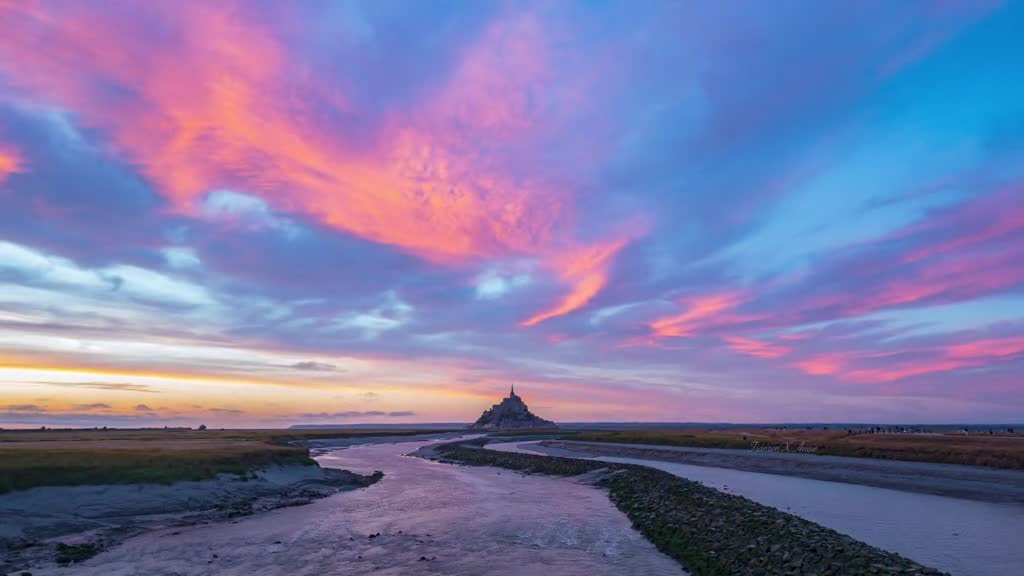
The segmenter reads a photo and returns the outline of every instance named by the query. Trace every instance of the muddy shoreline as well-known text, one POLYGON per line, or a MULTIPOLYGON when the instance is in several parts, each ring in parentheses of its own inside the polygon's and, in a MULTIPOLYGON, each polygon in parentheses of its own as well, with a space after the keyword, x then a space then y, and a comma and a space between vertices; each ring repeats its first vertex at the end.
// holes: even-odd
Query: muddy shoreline
POLYGON ((52 566, 31 569, 34 576, 182 576, 351 576, 359 574, 478 576, 482 574, 585 576, 617 576, 623 574, 682 576, 681 567, 632 528, 629 519, 609 501, 606 494, 590 485, 568 479, 512 473, 502 469, 458 467, 406 455, 429 442, 399 443, 366 444, 319 455, 320 466, 365 474, 382 469, 386 477, 371 486, 317 500, 305 506, 285 508, 216 524, 150 530, 69 569, 52 566))
MULTIPOLYGON (((175 482, 171 484, 114 484, 67 486, 46 486, 0 494, 0 574, 19 573, 23 570, 73 564, 120 545, 128 539, 153 531, 234 522, 241 518, 278 509, 305 505, 341 492, 364 488, 382 479, 381 472, 360 474, 312 464, 274 465, 256 469, 242 475, 222 474, 213 479, 175 482)), ((348 436, 293 441, 293 445, 306 447, 313 457, 337 449, 370 444, 395 443, 452 438, 455 432, 401 436, 348 436)))
POLYGON ((170 485, 110 485, 42 487, 0 495, 0 573, 4 574, 43 566, 68 565, 83 561, 132 537, 154 529, 183 527, 227 521, 275 509, 303 505, 339 492, 368 486, 380 480, 383 474, 360 475, 343 470, 325 469, 315 465, 287 465, 270 467, 252 472, 244 476, 222 475, 215 479, 174 483, 170 485))
POLYGON ((664 553, 676 559, 684 568, 699 576, 735 574, 830 574, 836 576, 871 574, 942 574, 937 570, 923 566, 899 555, 884 551, 809 521, 735 495, 725 493, 650 467, 561 457, 486 450, 478 446, 456 443, 435 447, 443 461, 464 465, 501 467, 524 472, 563 476, 603 473, 604 477, 598 484, 608 489, 612 502, 630 517, 635 527, 664 553))
MULTIPOLYGON (((170 484, 121 484, 66 486, 46 486, 0 494, 0 574, 69 565, 84 561, 104 551, 113 549, 130 539, 147 533, 237 522, 243 518, 279 509, 306 505, 339 493, 367 487, 384 477, 380 472, 358 473, 316 465, 287 464, 259 468, 242 475, 222 474, 210 480, 181 481, 170 484)), ((308 449, 313 456, 339 449, 370 444, 387 444, 453 438, 457 433, 443 432, 408 436, 359 436, 302 440, 291 443, 308 449)))
POLYGON ((706 466, 872 486, 897 490, 996 503, 1024 503, 1024 471, 958 465, 871 459, 795 453, 647 445, 551 440, 545 440, 537 444, 556 455, 590 457, 615 457, 662 461, 701 466, 706 466))

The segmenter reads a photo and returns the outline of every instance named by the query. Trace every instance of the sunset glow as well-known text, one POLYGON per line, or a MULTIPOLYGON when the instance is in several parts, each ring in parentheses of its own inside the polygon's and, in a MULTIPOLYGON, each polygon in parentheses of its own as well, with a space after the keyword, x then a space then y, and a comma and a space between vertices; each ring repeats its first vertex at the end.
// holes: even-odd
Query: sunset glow
POLYGON ((1011 3, 749 3, 724 9, 712 3, 427 2, 0 2, 0 427, 143 425, 281 426, 314 422, 470 422, 514 383, 535 410, 556 421, 1014 421, 1024 400, 1024 199, 1024 5, 1011 3))

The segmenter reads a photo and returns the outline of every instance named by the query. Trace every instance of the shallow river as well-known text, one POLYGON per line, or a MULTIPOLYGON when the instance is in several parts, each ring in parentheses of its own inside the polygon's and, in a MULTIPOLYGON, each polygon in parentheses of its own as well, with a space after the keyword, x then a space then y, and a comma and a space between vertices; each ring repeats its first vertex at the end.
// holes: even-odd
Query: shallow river
MULTIPOLYGON (((1024 532, 1024 506, 1016 504, 998 504, 811 479, 658 461, 610 457, 598 457, 603 461, 639 464, 656 468, 798 515, 880 548, 901 554, 922 564, 941 569, 955 575, 986 576, 1024 575, 1024 550, 1020 541, 1024 532)), ((489 449, 542 454, 530 441, 488 444, 489 449)))
POLYGON ((318 457, 322 465, 366 473, 382 469, 385 479, 368 488, 339 494, 301 507, 283 509, 224 524, 162 530, 136 537, 73 569, 53 572, 110 576, 145 575, 303 575, 402 574, 469 575, 685 575, 675 562, 663 555, 630 526, 629 520, 610 503, 604 491, 563 478, 520 475, 503 469, 461 467, 403 455, 411 452, 431 441, 363 445, 332 451, 318 457))

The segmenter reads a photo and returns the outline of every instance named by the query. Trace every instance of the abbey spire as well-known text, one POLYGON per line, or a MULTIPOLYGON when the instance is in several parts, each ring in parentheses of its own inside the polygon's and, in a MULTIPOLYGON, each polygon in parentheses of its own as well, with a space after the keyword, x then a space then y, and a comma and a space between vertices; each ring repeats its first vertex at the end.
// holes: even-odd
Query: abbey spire
POLYGON ((485 411, 475 423, 470 426, 471 429, 494 430, 537 429, 541 428, 548 429, 557 429, 557 425, 553 422, 540 418, 531 412, 521 397, 517 396, 514 390, 514 383, 510 388, 509 396, 485 411))

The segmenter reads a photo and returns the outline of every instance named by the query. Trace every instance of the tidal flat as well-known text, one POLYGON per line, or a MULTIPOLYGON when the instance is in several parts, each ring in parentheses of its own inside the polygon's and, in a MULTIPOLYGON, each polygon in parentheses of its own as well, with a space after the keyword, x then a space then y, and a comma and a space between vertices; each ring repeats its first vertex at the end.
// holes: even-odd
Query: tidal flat
POLYGON ((31 570, 35 576, 74 574, 104 576, 204 574, 244 575, 417 574, 473 575, 484 574, 618 575, 624 574, 678 575, 687 573, 631 527, 630 520, 609 501, 606 493, 583 481, 515 473, 503 469, 462 467, 405 455, 443 440, 390 442, 360 445, 324 452, 316 457, 321 466, 368 474, 375 470, 384 471, 384 478, 371 486, 330 496, 300 507, 280 509, 227 522, 191 527, 170 527, 142 534, 69 568, 50 566, 31 570))
POLYGON ((903 556, 880 549, 803 518, 653 467, 644 465, 484 449, 487 438, 477 442, 454 442, 437 447, 436 451, 444 461, 474 466, 495 466, 523 472, 565 476, 592 475, 598 478, 597 485, 608 490, 610 499, 630 518, 636 528, 663 551, 695 574, 709 576, 744 574, 782 576, 797 574, 823 574, 835 576, 941 574, 939 570, 919 564, 903 556))
MULTIPOLYGON (((101 531, 122 521, 114 502, 126 509, 149 501, 153 512, 138 529, 93 547, 88 534, 43 538, 36 550, 62 549, 63 567, 41 554, 30 564, 4 565, 11 573, 113 575, 232 574, 570 574, 734 574, 738 565, 716 561, 727 556, 758 573, 859 573, 839 570, 849 563, 861 562, 866 573, 989 575, 1016 573, 1021 566, 1011 539, 1019 530, 1019 505, 956 499, 781 475, 587 453, 582 442, 571 451, 557 443, 463 436, 457 441, 470 443, 457 458, 451 450, 456 432, 401 437, 359 436, 303 439, 319 466, 292 467, 303 478, 282 478, 281 487, 351 471, 347 486, 299 496, 286 502, 239 511, 220 510, 209 500, 211 480, 179 482, 169 485, 43 487, 0 495, 0 515, 6 514, 5 528, 25 528, 25 518, 52 520, 62 514, 49 494, 73 494, 82 511, 63 518, 89 522, 101 531), (159 513, 171 502, 182 512, 214 505, 214 513, 189 517, 159 513), (494 450, 531 454, 521 462, 504 462, 494 450), (644 466, 634 479, 617 478, 623 464, 644 466), (568 456, 564 465, 548 466, 552 459, 538 454, 568 456), (376 470, 384 473, 361 485, 353 479, 370 479, 376 470), (474 446, 490 441, 486 451, 474 446)), ((222 495, 261 486, 260 482, 221 481, 222 495)), ((922 464, 872 461, 878 465, 896 467, 922 464)), ((808 456, 821 464, 833 458, 808 456)), ((617 447, 602 442, 603 452, 617 447)))
POLYGON ((604 462, 647 466, 805 518, 876 547, 959 576, 997 576, 1024 573, 1024 557, 1018 552, 1017 537, 1024 529, 1024 504, 1010 498, 1023 480, 1020 471, 924 463, 792 454, 762 454, 732 450, 627 446, 623 450, 608 444, 520 441, 488 443, 487 450, 593 459, 604 462), (994 497, 964 498, 938 495, 920 490, 922 483, 931 490, 979 496, 979 482, 990 488, 1003 481, 1005 490, 994 497), (807 467, 828 467, 830 480, 822 480, 808 475, 807 467), (663 449, 683 455, 679 461, 666 459, 663 449), (878 474, 890 488, 874 486, 878 474), (771 470, 767 474, 750 470, 771 470), (844 471, 848 478, 838 481, 844 471))

